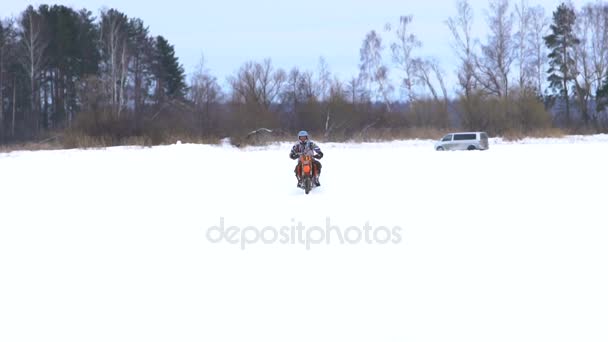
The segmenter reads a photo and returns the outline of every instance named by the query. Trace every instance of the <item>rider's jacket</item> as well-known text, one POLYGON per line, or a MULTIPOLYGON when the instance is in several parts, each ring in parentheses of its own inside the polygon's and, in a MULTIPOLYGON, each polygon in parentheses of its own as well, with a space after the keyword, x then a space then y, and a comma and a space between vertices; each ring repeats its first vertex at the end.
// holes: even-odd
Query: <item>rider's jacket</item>
POLYGON ((289 156, 293 159, 294 159, 298 156, 296 155, 304 152, 308 149, 314 151, 314 153, 323 155, 322 154, 320 147, 315 143, 309 140, 303 142, 300 141, 293 146, 289 156))

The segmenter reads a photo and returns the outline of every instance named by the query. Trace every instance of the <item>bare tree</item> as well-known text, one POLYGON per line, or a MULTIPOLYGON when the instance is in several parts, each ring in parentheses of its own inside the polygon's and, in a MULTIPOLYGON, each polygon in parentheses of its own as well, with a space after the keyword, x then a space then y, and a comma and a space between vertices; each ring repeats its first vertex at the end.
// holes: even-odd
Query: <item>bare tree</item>
POLYGON ((509 76, 514 59, 513 52, 512 30, 513 20, 512 15, 509 11, 509 4, 508 0, 491 0, 488 16, 488 22, 490 33, 486 44, 481 47, 482 56, 476 60, 476 66, 479 72, 475 74, 476 78, 483 90, 490 94, 502 97, 508 97, 509 87, 509 76))
MULTIPOLYGON (((331 73, 328 65, 325 59, 322 56, 319 61, 318 72, 319 73, 318 80, 318 87, 319 99, 321 103, 323 112, 325 113, 325 118, 324 133, 326 138, 329 136, 330 132, 331 110, 332 106, 329 100, 332 98, 332 85, 331 73)), ((340 88, 343 86, 340 82, 340 88)))
POLYGON ((315 86, 312 72, 302 72, 295 66, 287 75, 286 80, 281 93, 282 102, 287 111, 295 118, 297 115, 301 107, 313 101, 316 101, 315 86))
POLYGON ((343 82, 342 82, 336 77, 330 82, 328 101, 326 112, 326 117, 324 127, 324 135, 327 139, 335 130, 344 126, 348 120, 348 119, 340 115, 341 109, 345 107, 344 104, 347 102, 348 92, 343 82))
POLYGON ((121 49, 120 62, 120 70, 118 79, 119 81, 118 104, 118 116, 120 116, 122 111, 126 106, 127 102, 126 89, 127 91, 127 82, 129 71, 129 67, 131 55, 128 49, 127 41, 126 38, 121 49))
POLYGON ((379 92, 388 112, 391 112, 391 103, 390 94, 393 92, 394 88, 389 79, 388 68, 383 65, 377 71, 375 77, 378 87, 379 92))
POLYGON ((325 101, 329 96, 329 89, 331 85, 332 80, 331 79, 331 73, 328 65, 324 57, 320 57, 318 67, 318 95, 320 101, 325 101))
POLYGON ((33 117, 36 121, 35 126, 38 131, 38 111, 39 103, 37 84, 41 70, 46 61, 45 52, 49 41, 44 37, 44 22, 42 16, 30 5, 23 14, 21 20, 21 40, 24 50, 23 58, 21 61, 23 66, 27 73, 30 87, 30 110, 33 117))
POLYGON ((317 89, 317 85, 315 81, 313 72, 309 71, 305 71, 300 74, 299 90, 303 97, 309 102, 317 101, 320 93, 319 89, 317 89))
POLYGON ((377 70, 382 64, 382 58, 381 54, 382 50, 381 39, 375 31, 370 31, 364 40, 360 52, 360 77, 365 83, 365 85, 369 90, 371 92, 375 74, 377 70))
POLYGON ((597 3, 584 6, 577 17, 577 32, 579 33, 580 43, 575 50, 576 61, 575 65, 578 76, 575 80, 575 86, 578 103, 585 124, 588 124, 591 118, 595 124, 597 119, 597 113, 589 115, 589 103, 601 87, 608 71, 608 6, 604 3, 597 3))
POLYGON ((294 113, 296 112, 299 104, 299 91, 300 77, 301 77, 299 68, 294 67, 288 74, 286 80, 282 97, 283 97, 283 102, 289 106, 291 112, 294 113))
POLYGON ((373 86, 376 87, 375 92, 378 98, 382 99, 388 111, 391 111, 389 96, 393 88, 388 79, 388 68, 384 65, 382 57, 383 46, 381 37, 373 30, 367 34, 360 50, 360 73, 361 77, 366 83, 371 94, 374 93, 373 86))
POLYGON ((128 34, 127 17, 123 14, 113 9, 101 12, 101 29, 100 31, 102 48, 105 59, 105 66, 109 75, 107 80, 110 97, 113 110, 116 116, 120 117, 123 106, 126 102, 125 93, 126 81, 130 56, 128 52, 128 34))
POLYGON ((515 54, 514 58, 518 68, 518 85, 521 92, 523 92, 532 87, 534 76, 533 49, 530 38, 531 33, 532 17, 533 13, 531 8, 528 4, 527 0, 520 0, 519 4, 515 4, 515 20, 517 31, 514 35, 515 54))
POLYGON ((458 106, 461 111, 461 124, 468 129, 475 129, 484 127, 483 120, 478 114, 480 112, 479 87, 476 74, 477 46, 472 34, 472 29, 474 18, 473 10, 468 0, 457 0, 456 5, 457 11, 457 15, 448 19, 447 24, 453 36, 452 44, 452 48, 460 62, 457 72, 459 85, 460 100, 458 106))
MULTIPOLYGON (((319 84, 315 78, 314 73, 310 71, 302 71, 295 67, 289 72, 281 96, 283 107, 283 113, 287 115, 287 121, 289 124, 289 128, 294 128, 295 126, 304 127, 311 130, 320 130, 322 126, 322 122, 326 114, 327 102, 319 103, 318 98, 320 92, 319 88, 319 84)), ((330 85, 328 82, 328 91, 330 85)))
POLYGON ((367 100, 369 96, 365 88, 364 81, 359 77, 353 77, 346 83, 345 90, 348 96, 347 97, 350 101, 351 104, 355 104, 363 102, 367 100))
POLYGON ((574 78, 575 90, 575 94, 580 112, 586 126, 589 122, 588 103, 591 95, 592 79, 592 63, 591 56, 593 41, 591 29, 592 21, 592 15, 585 15, 585 12, 592 13, 593 9, 588 6, 577 16, 575 29, 580 40, 580 44, 576 45, 574 51, 574 66, 576 77, 574 78))
MULTIPOLYGON (((410 15, 408 16, 400 16, 399 24, 395 31, 396 41, 391 46, 393 60, 398 69, 403 72, 402 85, 403 89, 407 92, 407 96, 410 102, 415 100, 414 86, 415 62, 412 53, 414 50, 422 45, 415 35, 409 32, 408 27, 414 18, 410 15)), ((387 25, 388 30, 390 31, 391 27, 387 25)))
POLYGON ((443 76, 443 72, 440 67, 438 62, 433 59, 413 59, 413 70, 414 76, 418 83, 419 83, 429 90, 434 100, 444 104, 446 111, 449 99, 443 76), (438 92, 438 86, 441 93, 438 92))
POLYGON ((577 16, 576 27, 580 44, 576 45, 574 50, 575 74, 578 76, 574 78, 576 99, 584 122, 587 125, 590 119, 589 110, 589 101, 598 88, 601 83, 601 74, 605 72, 606 50, 606 33, 601 29, 606 25, 596 18, 596 14, 601 13, 601 7, 597 5, 586 5, 577 16), (599 71, 600 78, 596 79, 599 71), (600 25, 598 28, 594 25, 600 25))
POLYGON ((270 59, 266 59, 261 63, 253 62, 249 62, 241 67, 236 76, 229 77, 228 81, 231 85, 233 98, 237 103, 242 103, 258 112, 260 111, 269 112, 272 104, 276 101, 281 93, 285 81, 287 77, 285 72, 281 69, 275 70, 272 66, 270 59))
POLYGON ((470 99, 473 91, 476 87, 475 80, 475 60, 474 43, 472 35, 473 15, 473 10, 468 0, 457 0, 457 15, 448 19, 446 23, 450 30, 454 39, 452 47, 456 54, 460 60, 460 65, 458 71, 458 79, 460 87, 466 99, 470 99))
POLYGON ((284 71, 280 69, 275 71, 272 66, 270 59, 266 59, 263 63, 257 64, 255 69, 259 85, 258 89, 260 90, 262 103, 268 111, 270 107, 279 95, 284 82, 286 78, 286 75, 284 71))
POLYGON ((544 8, 540 6, 530 8, 529 13, 529 19, 530 29, 528 37, 528 41, 531 51, 532 66, 535 77, 535 87, 539 95, 543 94, 543 81, 545 73, 545 68, 548 59, 547 56, 544 38, 547 34, 549 26, 549 18, 546 16, 544 8))
POLYGON ((153 44, 152 40, 149 36, 149 31, 141 19, 133 18, 129 20, 129 26, 132 32, 129 36, 129 49, 131 53, 129 74, 131 74, 132 82, 132 95, 134 106, 134 111, 138 119, 148 96, 152 81, 150 75, 149 77, 152 61, 152 56, 153 44))
POLYGON ((608 5, 602 2, 594 4, 590 4, 584 7, 581 14, 582 18, 589 17, 586 20, 590 22, 591 41, 589 44, 590 52, 590 56, 592 60, 593 87, 596 92, 602 85, 602 81, 608 72, 608 5))
POLYGON ((202 56, 197 69, 192 76, 190 88, 190 98, 194 105, 195 109, 199 114, 199 131, 201 136, 205 133, 205 128, 209 128, 209 123, 212 106, 221 100, 221 89, 215 77, 211 75, 210 71, 206 67, 205 58, 202 56))

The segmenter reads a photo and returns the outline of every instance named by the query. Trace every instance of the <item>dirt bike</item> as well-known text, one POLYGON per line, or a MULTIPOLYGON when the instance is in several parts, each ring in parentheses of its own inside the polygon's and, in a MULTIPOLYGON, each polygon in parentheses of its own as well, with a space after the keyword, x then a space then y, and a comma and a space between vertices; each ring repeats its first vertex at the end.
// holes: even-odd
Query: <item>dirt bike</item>
POLYGON ((297 168, 298 176, 301 186, 304 190, 307 195, 312 189, 316 187, 314 180, 318 175, 318 170, 315 169, 314 164, 314 151, 306 151, 298 154, 299 158, 299 164, 297 168))

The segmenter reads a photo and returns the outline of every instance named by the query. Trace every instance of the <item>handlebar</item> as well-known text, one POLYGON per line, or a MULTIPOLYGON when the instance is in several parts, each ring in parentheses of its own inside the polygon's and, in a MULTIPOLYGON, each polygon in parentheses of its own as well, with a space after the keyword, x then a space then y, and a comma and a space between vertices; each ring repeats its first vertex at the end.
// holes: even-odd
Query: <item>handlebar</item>
POLYGON ((299 158, 300 157, 303 155, 309 155, 314 158, 316 159, 320 159, 318 154, 310 153, 295 153, 295 156, 299 158))

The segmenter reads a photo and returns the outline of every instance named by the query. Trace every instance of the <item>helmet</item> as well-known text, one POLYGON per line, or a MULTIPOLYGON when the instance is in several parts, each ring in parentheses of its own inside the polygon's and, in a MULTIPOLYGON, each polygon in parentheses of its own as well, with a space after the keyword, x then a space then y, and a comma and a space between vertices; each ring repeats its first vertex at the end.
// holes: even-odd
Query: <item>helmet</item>
POLYGON ((298 140, 300 137, 304 137, 304 136, 308 139, 309 134, 308 133, 308 132, 303 130, 299 132, 298 135, 298 140))

